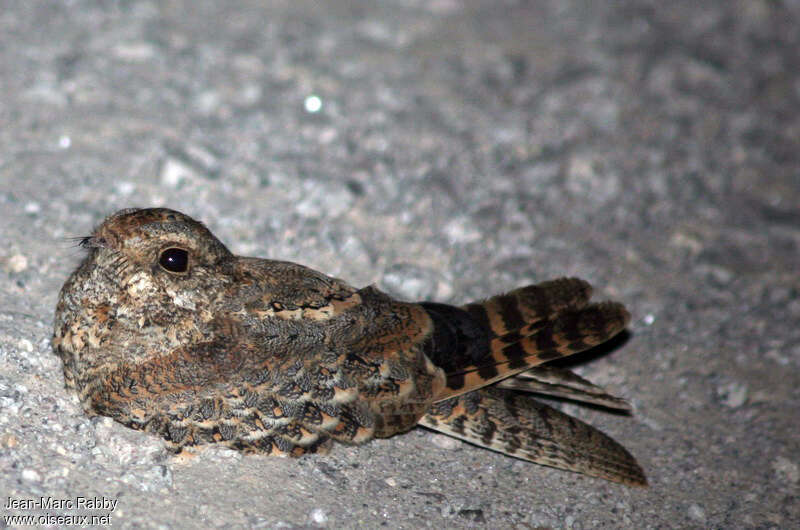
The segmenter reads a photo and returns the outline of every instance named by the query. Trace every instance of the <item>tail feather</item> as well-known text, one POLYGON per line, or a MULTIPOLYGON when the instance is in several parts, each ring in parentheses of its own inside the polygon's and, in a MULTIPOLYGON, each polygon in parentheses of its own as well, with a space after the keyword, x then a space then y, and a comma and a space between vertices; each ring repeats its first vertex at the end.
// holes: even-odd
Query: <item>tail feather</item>
POLYGON ((522 392, 537 392, 624 410, 631 410, 626 402, 568 371, 538 365, 582 351, 607 341, 626 327, 631 317, 621 304, 612 302, 589 303, 591 288, 587 282, 572 277, 521 288, 485 301, 457 307, 427 302, 421 304, 433 321, 433 332, 422 349, 432 363, 445 372, 445 386, 435 397, 419 424, 484 447, 540 464, 579 472, 631 485, 647 485, 646 478, 633 457, 619 444, 593 427, 536 401, 522 392))
POLYGON ((498 382, 496 386, 500 388, 525 392, 542 394, 601 406, 627 412, 633 411, 631 405, 625 400, 611 395, 604 389, 582 378, 568 370, 545 365, 534 368, 498 382))
POLYGON ((562 278, 520 288, 505 294, 492 297, 484 301, 467 304, 463 307, 474 319, 495 336, 506 335, 523 327, 550 319, 568 309, 579 309, 587 305, 592 291, 591 285, 586 281, 576 278, 562 278))
POLYGON ((478 390, 435 404, 419 422, 422 425, 480 446, 539 464, 582 473, 629 485, 646 486, 647 481, 641 468, 627 450, 597 429, 520 393, 491 387, 478 390))
POLYGON ((453 397, 507 378, 546 362, 580 352, 606 341, 624 329, 631 317, 621 304, 613 302, 586 305, 580 309, 566 311, 543 323, 530 324, 510 333, 493 338, 489 343, 489 354, 476 362, 448 370, 445 388, 437 397, 437 401, 453 397))

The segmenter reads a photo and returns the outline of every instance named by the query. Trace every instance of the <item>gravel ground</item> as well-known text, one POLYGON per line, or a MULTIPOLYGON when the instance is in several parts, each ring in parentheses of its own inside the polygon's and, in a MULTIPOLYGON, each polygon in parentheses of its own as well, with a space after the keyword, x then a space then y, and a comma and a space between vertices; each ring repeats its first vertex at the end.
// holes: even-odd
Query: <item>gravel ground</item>
POLYGON ((2 509, 2 515, 98 515, 116 527, 416 528, 420 527, 565 528, 626 527, 788 528, 800 526, 800 283, 797 270, 800 234, 800 1, 745 0, 592 2, 588 0, 318 2, 7 1, 0 12, 0 483, 4 501, 44 497, 58 501, 99 498, 100 506, 2 509), (458 303, 560 275, 579 275, 597 284, 600 296, 623 300, 634 315, 629 337, 610 350, 583 355, 571 363, 580 373, 631 399, 636 411, 629 418, 567 404, 564 409, 612 434, 638 457, 652 482, 648 489, 633 489, 504 457, 422 430, 357 448, 340 446, 327 456, 293 460, 248 456, 214 448, 182 461, 167 455, 160 440, 85 414, 64 387, 61 366, 48 345, 58 289, 82 255, 67 237, 84 235, 107 214, 124 207, 168 205, 203 220, 237 253, 298 261, 360 285, 374 283, 398 296, 458 303))

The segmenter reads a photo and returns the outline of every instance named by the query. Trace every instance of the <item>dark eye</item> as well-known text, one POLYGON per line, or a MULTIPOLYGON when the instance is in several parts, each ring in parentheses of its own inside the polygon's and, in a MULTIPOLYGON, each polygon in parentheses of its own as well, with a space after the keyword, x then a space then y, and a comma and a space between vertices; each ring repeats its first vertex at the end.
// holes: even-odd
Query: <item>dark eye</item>
POLYGON ((177 273, 182 273, 187 271, 188 267, 189 255, 187 250, 176 248, 168 248, 161 253, 159 259, 159 263, 166 271, 177 273))

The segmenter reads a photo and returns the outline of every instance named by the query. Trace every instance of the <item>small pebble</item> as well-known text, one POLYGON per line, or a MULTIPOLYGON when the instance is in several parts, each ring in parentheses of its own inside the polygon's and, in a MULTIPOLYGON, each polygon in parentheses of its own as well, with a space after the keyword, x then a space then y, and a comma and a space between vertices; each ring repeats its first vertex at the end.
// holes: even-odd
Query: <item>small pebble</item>
POLYGON ((174 158, 168 158, 163 165, 160 174, 162 184, 173 189, 178 187, 186 180, 192 180, 197 176, 195 171, 189 166, 181 161, 174 158))
POLYGON ((304 107, 307 113, 315 113, 319 112, 322 108, 323 104, 321 98, 315 95, 309 95, 304 101, 304 107))
POLYGON ((459 440, 448 436, 440 435, 432 435, 432 443, 436 446, 440 448, 450 450, 454 450, 458 448, 460 444, 459 440))
POLYGON ((21 254, 15 254, 8 259, 7 263, 9 268, 11 272, 16 273, 22 272, 28 268, 28 261, 27 257, 21 254))
POLYGON ((319 508, 315 508, 310 512, 309 517, 312 523, 319 525, 323 525, 327 523, 328 519, 327 515, 323 510, 319 508))
POLYGON ((781 456, 772 461, 772 467, 779 479, 792 484, 797 484, 800 480, 800 469, 798 468, 798 464, 785 457, 781 456))
POLYGON ((41 474, 36 471, 32 469, 24 469, 21 473, 22 479, 29 482, 37 482, 41 481, 41 474))
POLYGON ((112 48, 112 53, 118 58, 127 62, 136 63, 147 61, 156 55, 156 49, 149 43, 141 41, 129 42, 120 43, 112 48))
POLYGON ((116 189, 119 194, 124 196, 128 196, 132 194, 136 189, 135 183, 128 181, 122 181, 117 184, 116 189))
POLYGON ((481 240, 481 234, 466 217, 462 217, 454 219, 445 225, 443 231, 451 244, 458 244, 473 243, 481 240))
POLYGON ((328 218, 333 218, 343 214, 350 210, 355 198, 353 194, 348 190, 344 188, 336 188, 320 186, 314 186, 305 190, 304 196, 295 206, 295 211, 302 217, 312 219, 325 217, 328 218))
POLYGON ((417 300, 434 298, 437 293, 440 277, 438 272, 427 268, 407 263, 398 263, 388 267, 382 278, 381 285, 392 294, 406 299, 417 300))
POLYGON ((7 433, 0 436, 0 445, 1 445, 7 448, 15 448, 18 444, 18 440, 13 434, 7 433))
POLYGON ((716 390, 722 404, 727 407, 734 409, 741 407, 747 402, 748 396, 748 390, 747 385, 737 382, 733 382, 718 386, 716 390))
POLYGON ((700 505, 696 504, 691 504, 688 509, 688 514, 691 519, 697 521, 702 522, 706 520, 706 515, 704 509, 700 505))

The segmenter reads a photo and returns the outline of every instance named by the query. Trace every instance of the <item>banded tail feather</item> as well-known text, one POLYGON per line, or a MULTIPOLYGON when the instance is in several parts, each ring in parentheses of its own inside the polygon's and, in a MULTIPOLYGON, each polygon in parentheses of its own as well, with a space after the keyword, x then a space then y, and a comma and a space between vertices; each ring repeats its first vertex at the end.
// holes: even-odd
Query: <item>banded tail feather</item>
POLYGON ((525 393, 540 393, 630 411, 629 404, 570 372, 539 365, 583 351, 609 340, 627 326, 630 316, 624 306, 615 302, 590 303, 591 286, 581 279, 564 278, 522 288, 486 300, 459 307, 425 302, 421 304, 432 318, 434 330, 423 350, 433 363, 445 371, 446 383, 419 424, 480 446, 544 465, 575 471, 631 485, 646 485, 644 474, 632 456, 619 444, 593 427, 536 401, 525 393))
POLYGON ((618 443, 595 428, 539 402, 526 395, 493 387, 488 387, 434 404, 419 424, 480 446, 539 464, 577 472, 633 486, 647 486, 647 480, 641 468, 631 454, 618 443))
MULTIPOLYGON (((436 361, 446 355, 440 350, 431 360, 446 371, 446 385, 436 400, 453 397, 516 375, 540 364, 580 352, 607 341, 624 329, 631 317, 621 304, 613 302, 603 302, 584 306, 579 309, 569 309, 548 320, 526 325, 512 332, 465 346, 459 346, 450 352, 456 352, 441 365, 436 361), (477 344, 481 344, 485 349, 476 352, 477 344)), ((460 344, 458 335, 451 343, 460 344)))
POLYGON ((560 278, 516 289, 504 294, 495 296, 481 302, 474 302, 463 306, 473 319, 494 336, 506 335, 525 326, 530 326, 549 319, 568 309, 579 309, 587 305, 592 293, 592 286, 587 282, 578 278, 560 278))

